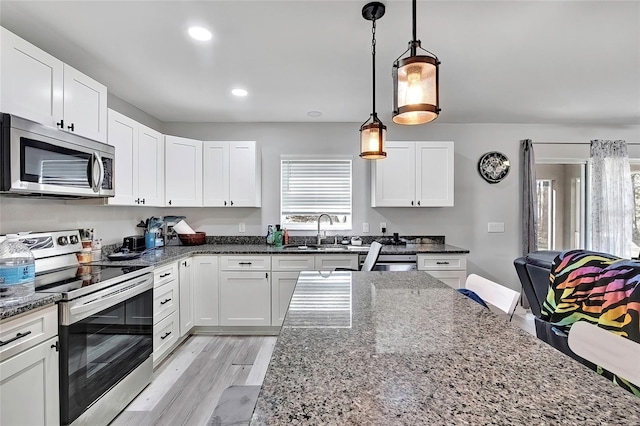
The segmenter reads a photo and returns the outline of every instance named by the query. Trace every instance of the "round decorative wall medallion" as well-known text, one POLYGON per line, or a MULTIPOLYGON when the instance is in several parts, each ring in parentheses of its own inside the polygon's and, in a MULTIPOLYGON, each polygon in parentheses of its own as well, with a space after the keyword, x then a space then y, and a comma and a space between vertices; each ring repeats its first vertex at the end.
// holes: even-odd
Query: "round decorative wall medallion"
POLYGON ((478 170, 481 176, 488 182, 492 184, 497 183, 504 179, 508 174, 510 167, 509 160, 506 155, 496 151, 492 151, 482 155, 478 162, 478 170))

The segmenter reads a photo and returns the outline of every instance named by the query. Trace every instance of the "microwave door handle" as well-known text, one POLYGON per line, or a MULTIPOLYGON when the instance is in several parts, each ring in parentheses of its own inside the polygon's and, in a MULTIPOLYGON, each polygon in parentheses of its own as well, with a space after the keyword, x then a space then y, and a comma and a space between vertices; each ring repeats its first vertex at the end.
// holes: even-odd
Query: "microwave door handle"
POLYGON ((92 169, 92 188, 93 192, 100 192, 104 176, 104 167, 101 159, 98 153, 94 151, 93 156, 93 168, 97 163, 99 171, 99 175, 96 183, 96 177, 92 169))

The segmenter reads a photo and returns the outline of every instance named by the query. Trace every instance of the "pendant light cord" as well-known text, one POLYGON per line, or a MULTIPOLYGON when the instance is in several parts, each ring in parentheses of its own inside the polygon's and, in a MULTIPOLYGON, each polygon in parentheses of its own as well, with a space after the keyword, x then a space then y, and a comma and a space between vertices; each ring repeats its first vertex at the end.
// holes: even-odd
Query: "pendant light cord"
POLYGON ((372 116, 375 120, 377 117, 375 102, 375 66, 376 44, 375 34, 376 32, 376 21, 374 18, 372 21, 372 116))

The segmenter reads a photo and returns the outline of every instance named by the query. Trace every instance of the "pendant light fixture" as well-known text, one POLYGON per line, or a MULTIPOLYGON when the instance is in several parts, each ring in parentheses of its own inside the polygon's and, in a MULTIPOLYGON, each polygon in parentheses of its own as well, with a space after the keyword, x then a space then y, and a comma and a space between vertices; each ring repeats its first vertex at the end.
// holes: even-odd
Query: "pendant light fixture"
POLYGON ((385 6, 379 2, 372 2, 365 5, 362 10, 362 16, 367 20, 372 21, 372 112, 369 119, 362 124, 360 128, 360 157, 364 159, 374 160, 379 159, 384 159, 388 155, 384 151, 384 144, 386 137, 386 127, 379 119, 376 112, 375 103, 375 65, 376 41, 375 37, 376 25, 376 20, 382 17, 385 12, 385 6))
POLYGON ((416 39, 416 0, 412 0, 413 21, 413 39, 409 43, 409 48, 394 62, 392 70, 394 91, 393 97, 394 101, 393 108, 393 121, 398 124, 406 125, 423 124, 435 120, 440 112, 439 103, 439 80, 438 69, 440 62, 436 55, 422 48, 421 41, 416 39), (429 55, 418 55, 417 48, 419 48, 429 55), (400 58, 410 51, 410 56, 403 59, 400 58))

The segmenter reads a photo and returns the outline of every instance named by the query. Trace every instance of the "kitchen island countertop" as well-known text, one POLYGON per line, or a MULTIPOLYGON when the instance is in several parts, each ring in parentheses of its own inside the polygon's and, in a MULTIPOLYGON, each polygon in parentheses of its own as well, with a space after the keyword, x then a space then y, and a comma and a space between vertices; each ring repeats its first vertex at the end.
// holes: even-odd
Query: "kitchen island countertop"
POLYGON ((430 275, 418 272, 342 272, 336 273, 302 272, 274 350, 251 422, 251 426, 291 424, 308 425, 330 424, 405 425, 494 424, 527 425, 533 424, 602 425, 640 424, 640 400, 591 370, 455 291, 430 275), (308 296, 329 288, 349 302, 340 305, 336 295, 331 306, 310 307, 308 296))

